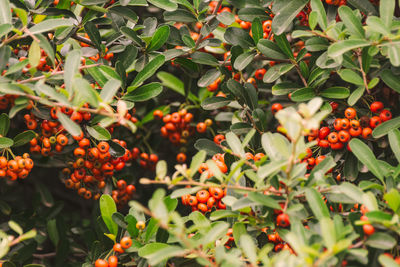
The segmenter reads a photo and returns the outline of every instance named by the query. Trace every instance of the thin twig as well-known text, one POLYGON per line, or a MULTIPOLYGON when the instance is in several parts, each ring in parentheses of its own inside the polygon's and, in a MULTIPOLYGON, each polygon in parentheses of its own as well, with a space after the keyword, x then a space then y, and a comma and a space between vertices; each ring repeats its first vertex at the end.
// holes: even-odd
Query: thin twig
POLYGON ((94 47, 95 46, 94 44, 90 39, 80 36, 76 34, 75 34, 71 37, 81 42, 89 45, 94 47))
POLYGON ((211 23, 214 19, 218 11, 222 4, 223 0, 219 0, 217 5, 214 10, 211 16, 211 17, 207 23, 201 26, 200 33, 193 49, 193 50, 197 50, 197 49, 201 42, 204 36, 202 35, 201 31, 205 25, 210 25, 211 23))
MULTIPOLYGON (((53 76, 62 74, 65 72, 63 71, 55 71, 57 72, 52 72, 49 76, 45 76, 45 75, 34 77, 27 79, 19 81, 17 82, 20 84, 28 83, 34 81, 36 81, 53 76)), ((81 66, 80 65, 79 70, 84 69, 90 68, 102 65, 99 63, 96 64, 87 65, 81 66)))
POLYGON ((360 66, 360 70, 362 74, 364 85, 366 90, 369 95, 370 93, 368 86, 367 76, 363 68, 362 63, 362 52, 361 48, 359 48, 356 53, 357 55, 358 61, 360 66))

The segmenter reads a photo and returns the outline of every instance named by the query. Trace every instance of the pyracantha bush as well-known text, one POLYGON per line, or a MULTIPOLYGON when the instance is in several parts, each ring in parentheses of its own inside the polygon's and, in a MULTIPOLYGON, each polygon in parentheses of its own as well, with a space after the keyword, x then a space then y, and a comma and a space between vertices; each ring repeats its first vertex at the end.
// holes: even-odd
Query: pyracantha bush
POLYGON ((217 0, 78 0, 32 1, 0 0, 0 213, 0 266, 77 266, 92 267, 158 266, 400 266, 400 115, 399 104, 400 82, 400 8, 397 0, 217 0))

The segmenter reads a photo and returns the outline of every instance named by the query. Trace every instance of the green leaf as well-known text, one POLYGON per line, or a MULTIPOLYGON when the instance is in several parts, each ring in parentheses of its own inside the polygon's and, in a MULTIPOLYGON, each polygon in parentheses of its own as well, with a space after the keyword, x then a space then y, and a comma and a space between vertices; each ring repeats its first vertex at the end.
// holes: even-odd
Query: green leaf
POLYGON ((2 113, 0 116, 0 135, 2 136, 6 136, 8 132, 10 125, 10 120, 7 114, 6 113, 2 113))
POLYGON ((212 96, 214 97, 209 97, 202 101, 201 106, 204 110, 214 110, 227 106, 232 100, 225 97, 216 97, 212 96))
POLYGON ((400 127, 400 117, 395 117, 395 118, 384 122, 379 125, 373 130, 372 135, 375 138, 379 138, 384 136, 390 132, 391 130, 396 129, 400 127))
POLYGON ((386 27, 390 29, 392 26, 393 17, 395 8, 395 0, 381 0, 379 4, 379 9, 380 17, 386 27))
POLYGON ((196 52, 192 54, 192 61, 196 63, 201 64, 213 66, 218 66, 219 64, 217 59, 212 55, 208 53, 202 52, 196 52))
POLYGON ((353 84, 360 85, 364 85, 364 83, 362 77, 357 73, 350 69, 343 69, 339 71, 338 72, 339 76, 345 81, 353 84))
POLYGON ((255 52, 249 51, 251 52, 246 52, 238 56, 234 63, 234 68, 238 70, 239 71, 241 71, 249 65, 253 60, 255 56, 255 52))
POLYGON ((398 162, 400 163, 400 133, 399 129, 396 128, 388 132, 388 138, 390 146, 398 162))
POLYGON ((384 267, 398 267, 399 265, 393 258, 388 256, 384 254, 380 254, 378 258, 379 263, 384 267))
POLYGON ((158 7, 167 11, 173 11, 177 9, 178 7, 178 6, 174 1, 168 0, 146 0, 150 3, 158 7))
POLYGON ((240 236, 240 239, 239 244, 240 242, 240 247, 244 252, 244 253, 250 261, 251 262, 253 266, 257 266, 257 248, 253 240, 253 238, 246 234, 244 234, 240 236))
POLYGON ((163 55, 158 55, 147 64, 143 69, 143 70, 138 73, 135 78, 131 84, 129 92, 133 90, 139 86, 146 80, 149 78, 164 64, 165 60, 165 56, 163 55))
POLYGON ((277 201, 271 197, 266 195, 254 192, 252 192, 248 194, 248 197, 250 200, 267 207, 279 210, 281 210, 281 207, 277 201))
POLYGON ((165 86, 182 95, 185 95, 184 83, 179 79, 173 75, 169 73, 161 71, 157 73, 157 78, 161 80, 163 86, 165 86))
POLYGON ((336 243, 336 233, 334 225, 334 222, 328 217, 324 217, 320 219, 321 234, 325 245, 328 249, 332 249, 336 243))
POLYGON ((219 78, 219 77, 221 74, 221 73, 218 68, 217 70, 215 67, 215 69, 211 69, 206 72, 198 81, 197 85, 200 87, 205 87, 209 85, 219 78))
POLYGON ((311 0, 310 5, 311 3, 311 9, 316 12, 318 16, 317 19, 319 25, 323 31, 325 31, 327 27, 327 18, 324 6, 320 0, 311 0))
POLYGON ((182 247, 176 246, 169 246, 165 248, 163 248, 152 254, 146 256, 150 265, 153 266, 154 266, 170 258, 180 255, 184 254, 182 247))
POLYGON ((94 138, 97 140, 109 140, 111 139, 111 135, 108 130, 98 125, 94 125, 93 127, 89 126, 86 126, 86 129, 89 134, 94 138))
POLYGON ((73 84, 73 89, 75 93, 75 98, 74 96, 73 102, 75 106, 81 106, 85 103, 89 103, 90 105, 94 107, 98 107, 99 103, 100 97, 98 93, 89 83, 86 79, 80 78, 75 78, 73 84))
POLYGON ((11 24, 12 22, 12 16, 10 4, 9 0, 0 0, 0 25, 3 24, 11 24))
POLYGON ((384 250, 388 250, 394 247, 396 244, 397 243, 395 238, 394 238, 390 235, 386 233, 381 232, 377 232, 375 233, 369 237, 365 243, 368 246, 379 249, 384 250))
POLYGON ((311 11, 308 17, 309 26, 311 30, 314 30, 317 24, 318 17, 318 13, 317 12, 313 10, 314 11, 311 11))
POLYGON ((391 70, 387 69, 384 69, 380 74, 380 76, 386 85, 387 85, 392 89, 399 93, 400 93, 400 78, 395 75, 391 70))
POLYGON ((255 18, 259 18, 261 20, 266 20, 269 18, 267 14, 264 9, 265 8, 251 7, 246 7, 244 8, 240 8, 239 12, 238 10, 238 15, 239 19, 250 22, 254 20, 255 18))
POLYGON ((224 236, 226 233, 229 227, 229 225, 227 222, 219 221, 212 224, 212 228, 205 234, 201 241, 202 244, 207 245, 214 242, 218 239, 224 236))
POLYGON ((349 106, 352 106, 356 104, 357 102, 362 96, 365 90, 365 88, 364 86, 360 86, 352 92, 348 98, 347 102, 349 106))
POLYGON ((72 94, 72 83, 73 85, 75 75, 77 74, 79 69, 81 58, 81 51, 79 50, 73 50, 67 54, 67 56, 64 69, 64 81, 66 90, 71 94, 72 94))
POLYGON ((57 247, 59 240, 59 235, 57 227, 57 223, 56 219, 52 219, 47 221, 47 230, 49 238, 55 247, 56 245, 57 247))
POLYGON ((389 206, 395 213, 399 213, 400 207, 400 193, 395 189, 393 188, 383 196, 389 206))
POLYGON ((108 80, 101 90, 100 95, 100 97, 104 103, 109 103, 111 102, 121 86, 121 80, 111 79, 109 80, 108 80))
POLYGON ((323 218, 329 218, 329 211, 321 196, 321 195, 316 189, 312 188, 306 188, 305 191, 305 195, 310 207, 313 213, 320 222, 323 218))
POLYGON ((170 32, 170 28, 168 25, 164 25, 162 26, 156 30, 151 40, 149 46, 148 44, 147 51, 149 52, 157 50, 161 48, 168 39, 170 32))
POLYGON ((134 102, 142 102, 148 100, 157 96, 161 93, 163 88, 161 84, 157 82, 153 82, 142 86, 136 89, 131 87, 128 87, 128 94, 124 95, 123 100, 128 100, 134 102))
POLYGON ((339 7, 338 12, 341 19, 346 27, 350 32, 353 35, 357 38, 363 38, 365 37, 365 33, 361 23, 360 19, 356 17, 351 8, 345 5, 343 5, 339 7))
POLYGON ((35 25, 29 29, 30 33, 32 34, 36 34, 53 30, 63 26, 70 26, 74 24, 75 20, 70 18, 68 19, 62 18, 58 18, 60 19, 51 19, 45 20, 35 25))
POLYGON ((132 22, 136 24, 138 20, 138 17, 136 13, 131 9, 126 7, 120 6, 113 6, 109 11, 119 15, 132 22))
POLYGON ((203 138, 199 138, 195 143, 194 146, 198 151, 203 150, 207 152, 207 154, 212 156, 218 153, 223 153, 223 150, 212 141, 208 139, 203 138))
POLYGON ((384 35, 385 36, 391 35, 390 34, 390 28, 387 28, 384 24, 381 18, 379 18, 375 16, 369 16, 366 22, 369 27, 370 30, 384 35))
POLYGON ((226 139, 226 140, 229 146, 235 154, 241 155, 243 158, 245 153, 243 148, 242 147, 240 139, 237 136, 237 135, 232 132, 229 132, 225 135, 226 139))
POLYGON ((390 62, 393 66, 397 66, 396 67, 400 65, 400 45, 396 43, 392 43, 388 45, 389 52, 389 56, 390 62))
MULTIPOLYGON (((13 28, 11 24, 1 24, 0 22, 0 38, 9 33, 12 29, 13 28)), ((6 0, 2 0, 4 1, 6 0)))
POLYGON ((163 243, 151 243, 147 244, 139 249, 138 253, 140 257, 147 257, 147 256, 160 250, 161 249, 168 247, 170 245, 163 243))
POLYGON ((328 51, 328 56, 332 58, 335 58, 340 56, 346 52, 357 48, 365 47, 370 45, 370 43, 365 40, 361 39, 349 39, 347 40, 339 41, 329 46, 328 51))
POLYGON ((356 138, 353 138, 349 143, 350 148, 353 153, 369 170, 370 171, 384 184, 384 178, 377 162, 377 160, 374 155, 370 148, 364 143, 360 140, 356 138))
POLYGON ((286 29, 290 24, 296 16, 304 7, 308 2, 308 0, 299 0, 295 1, 287 0, 281 0, 281 7, 277 13, 275 13, 275 15, 272 21, 272 30, 275 34, 276 35, 281 35, 286 29))
POLYGON ((5 137, 0 137, 0 149, 2 149, 7 148, 12 146, 14 142, 13 141, 12 139, 5 137))
POLYGON ((377 15, 378 13, 376 9, 372 3, 368 0, 348 0, 347 2, 353 6, 367 14, 370 14, 377 15))
MULTIPOLYGON (((337 87, 333 87, 327 88, 321 91, 320 94, 323 97, 335 99, 343 99, 347 98, 350 94, 350 90, 348 88, 336 86, 337 87)), ((292 96, 293 98, 293 95, 292 96)))
POLYGON ((314 89, 310 87, 303 87, 305 88, 298 89, 291 94, 291 100, 297 102, 301 102, 309 100, 315 97, 316 95, 314 89))
POLYGON ((219 13, 216 18, 222 23, 225 25, 229 25, 228 26, 235 22, 235 18, 233 14, 231 12, 227 12, 226 11, 219 13))
POLYGON ((274 38, 281 51, 289 58, 294 59, 293 53, 289 43, 287 39, 285 34, 280 34, 282 35, 275 35, 274 38))
POLYGON ((201 164, 205 161, 206 157, 206 151, 202 150, 199 150, 193 157, 190 166, 190 175, 193 176, 198 170, 201 164))
POLYGON ((197 20, 197 19, 193 14, 193 13, 186 9, 178 9, 174 11, 165 11, 163 15, 164 15, 164 20, 167 21, 174 21, 187 23, 196 22, 197 20))
POLYGON ((229 43, 233 45, 238 45, 245 49, 251 47, 255 45, 253 40, 248 33, 248 32, 240 28, 234 27, 230 27, 228 28, 227 28, 224 35, 224 39, 229 43))
POLYGON ((8 221, 8 224, 11 229, 19 235, 22 235, 23 234, 23 230, 20 225, 16 223, 17 222, 10 220, 12 221, 8 221))
POLYGON ((70 119, 68 116, 61 112, 57 113, 58 119, 65 129, 67 131, 73 136, 80 136, 82 132, 80 126, 70 119))
POLYGON ((13 148, 14 147, 16 147, 21 146, 29 142, 34 138, 36 137, 36 133, 35 132, 31 130, 27 130, 27 131, 22 132, 15 136, 13 140, 14 142, 13 148))
POLYGON ((94 44, 96 48, 100 51, 102 50, 101 45, 101 36, 99 31, 94 23, 90 21, 89 21, 85 23, 84 28, 90 39, 94 44))
POLYGON ((253 20, 251 29, 252 35, 252 37, 256 45, 258 43, 260 39, 263 39, 263 30, 261 21, 259 17, 257 17, 253 20))
POLYGON ((70 105, 68 100, 66 96, 63 94, 56 91, 55 88, 51 87, 47 85, 43 82, 37 82, 34 88, 37 93, 42 94, 43 94, 60 103, 64 104, 68 106, 70 105))
POLYGON ((299 85, 291 82, 281 82, 283 83, 278 83, 273 86, 272 89, 272 94, 275 95, 287 95, 292 92, 298 89, 302 88, 303 87, 299 85))
POLYGON ((116 212, 117 212, 116 204, 111 196, 106 194, 103 194, 100 198, 100 208, 101 216, 110 233, 116 235, 117 235, 118 231, 118 226, 112 219, 112 214, 116 212))
POLYGON ((41 56, 41 50, 39 44, 35 41, 33 41, 31 45, 30 45, 28 57, 29 61, 29 64, 34 68, 38 66, 41 56))
POLYGON ((274 59, 287 59, 287 56, 285 55, 277 44, 267 39, 260 39, 257 45, 257 49, 263 54, 268 57, 274 59))

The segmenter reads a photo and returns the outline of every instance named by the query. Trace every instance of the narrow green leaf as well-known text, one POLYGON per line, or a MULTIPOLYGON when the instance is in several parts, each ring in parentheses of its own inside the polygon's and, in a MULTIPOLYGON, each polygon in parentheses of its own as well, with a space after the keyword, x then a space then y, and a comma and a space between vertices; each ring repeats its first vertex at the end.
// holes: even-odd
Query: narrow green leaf
POLYGON ((74 81, 74 78, 77 73, 79 69, 81 57, 81 51, 79 50, 73 50, 67 54, 67 56, 64 68, 64 81, 66 90, 71 94, 72 94, 72 85, 74 81))
POLYGON ((74 24, 75 20, 70 18, 71 19, 60 18, 58 19, 51 19, 45 20, 35 25, 29 29, 30 33, 32 34, 36 34, 53 30, 63 26, 70 26, 74 24))
POLYGON ((255 44, 258 44, 259 40, 262 39, 263 39, 263 30, 261 21, 262 20, 258 17, 253 20, 251 29, 252 35, 253 41, 254 39, 255 44))
POLYGON ((41 57, 41 50, 39 44, 35 41, 33 41, 29 49, 28 60, 29 58, 29 64, 34 68, 38 65, 41 57))
POLYGON ((160 49, 168 39, 170 32, 170 28, 168 25, 164 25, 162 26, 156 30, 147 48, 147 51, 151 52, 152 51, 160 49))
POLYGON ((100 94, 100 97, 104 103, 109 103, 111 102, 121 86, 121 80, 111 79, 106 82, 106 83, 103 87, 100 94))
POLYGON ((9 0, 0 0, 0 25, 3 24, 11 24, 12 22, 12 16, 10 4, 9 0))
POLYGON ((22 132, 15 136, 13 140, 14 142, 13 148, 14 147, 16 147, 21 146, 29 142, 34 138, 36 137, 36 133, 35 132, 31 130, 27 130, 27 131, 22 132))
POLYGON ((146 0, 150 3, 158 7, 167 11, 173 11, 177 9, 178 7, 178 6, 174 1, 168 0, 146 0))
POLYGON ((12 139, 5 137, 0 137, 0 149, 11 147, 13 144, 14 143, 12 139))
POLYGON ((138 73, 135 78, 131 84, 131 89, 127 91, 129 92, 133 90, 139 86, 146 80, 149 78, 164 64, 165 60, 165 56, 163 55, 158 55, 147 64, 143 69, 143 70, 138 73))
POLYGON ((6 136, 9 130, 10 124, 10 120, 7 114, 6 113, 2 113, 0 116, 0 135, 2 136, 6 136))
POLYGON ((124 95, 123 99, 128 100, 134 102, 140 102, 148 100, 157 96, 161 93, 163 88, 161 84, 157 82, 153 82, 142 86, 138 88, 136 88, 128 87, 128 94, 124 95))
POLYGON ((111 234, 117 235, 118 231, 118 226, 112 219, 112 214, 116 212, 117 212, 116 204, 111 196, 106 194, 103 194, 100 198, 100 206, 101 216, 103 220, 111 234))
POLYGON ((317 13, 318 15, 318 20, 317 18, 318 23, 321 28, 321 29, 325 31, 327 27, 327 18, 324 6, 320 0, 311 0, 310 5, 311 3, 311 9, 317 13))
POLYGON ((323 97, 335 99, 343 99, 347 98, 350 94, 350 90, 348 88, 336 86, 337 87, 333 87, 327 88, 321 91, 320 94, 323 97))
POLYGON ((400 117, 395 117, 395 118, 384 122, 379 125, 373 130, 372 135, 375 138, 379 138, 385 135, 394 129, 398 129, 400 126, 400 117))
POLYGON ((364 85, 364 83, 362 77, 357 73, 350 69, 343 69, 337 72, 342 79, 343 80, 353 84, 360 85, 364 85))
POLYGON ((389 131, 388 136, 389 143, 392 150, 398 162, 400 163, 400 130, 396 128, 396 129, 389 131))
POLYGON ((86 127, 88 133, 94 138, 98 140, 109 140, 111 139, 111 135, 108 130, 98 125, 94 125, 93 127, 87 126, 86 127))
POLYGON ((395 7, 395 0, 381 0, 379 4, 379 9, 380 17, 386 27, 390 29, 392 25, 393 18, 395 7))
POLYGON ((57 113, 58 119, 65 129, 66 130, 73 136, 80 136, 82 132, 80 126, 70 119, 68 116, 61 112, 57 113))
POLYGON ((316 189, 312 188, 306 188, 305 193, 307 201, 312 211, 318 220, 321 221, 323 217, 324 218, 329 218, 329 211, 321 196, 321 195, 316 189))
POLYGON ((400 78, 395 75, 390 69, 384 69, 380 74, 380 76, 385 83, 387 85, 392 89, 399 93, 400 93, 400 78))
POLYGON ((234 63, 234 68, 238 70, 238 71, 242 71, 245 68, 253 61, 255 54, 254 52, 250 51, 251 52, 246 52, 238 56, 234 63))
POLYGON ((276 35, 281 35, 286 29, 290 24, 296 16, 304 7, 308 2, 308 0, 299 0, 295 1, 287 0, 281 0, 283 3, 281 7, 277 13, 275 13, 275 15, 272 21, 272 30, 275 34, 276 35))
POLYGON ((370 148, 364 143, 360 140, 356 138, 353 138, 349 143, 350 148, 353 153, 376 177, 384 184, 384 178, 377 162, 377 160, 370 148))
POLYGON ((340 17, 344 23, 346 27, 350 32, 352 34, 357 38, 363 38, 365 37, 365 33, 361 23, 360 19, 356 17, 351 8, 345 5, 343 5, 339 7, 338 12, 340 17))
POLYGON ((264 206, 274 209, 281 210, 281 207, 277 201, 271 197, 266 195, 254 192, 252 192, 248 194, 248 198, 253 201, 264 206))
POLYGON ((365 40, 361 39, 349 39, 347 40, 339 41, 331 45, 328 49, 328 53, 329 57, 334 58, 338 57, 344 54, 344 53, 353 49, 369 46, 371 44, 365 40))

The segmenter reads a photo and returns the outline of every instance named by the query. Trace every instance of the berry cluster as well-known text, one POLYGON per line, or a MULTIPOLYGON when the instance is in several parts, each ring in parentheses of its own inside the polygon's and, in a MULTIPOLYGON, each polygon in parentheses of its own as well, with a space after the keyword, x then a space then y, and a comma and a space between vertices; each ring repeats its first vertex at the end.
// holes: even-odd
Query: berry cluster
MULTIPOLYGON (((122 237, 119 243, 115 243, 113 248, 114 252, 114 253, 118 253, 121 254, 125 252, 125 249, 129 249, 132 245, 132 239, 129 237, 122 237)), ((95 267, 117 267, 118 265, 118 257, 115 255, 110 255, 107 260, 105 259, 97 259, 95 262, 95 267)))
MULTIPOLYGON (((125 154, 120 157, 113 157, 110 153, 110 147, 109 143, 102 141, 95 146, 91 147, 90 141, 86 138, 82 138, 78 144, 79 146, 74 149, 73 153, 76 158, 75 162, 70 162, 70 167, 63 170, 63 172, 67 177, 64 182, 67 188, 73 188, 77 190, 79 195, 80 195, 87 199, 93 198, 97 200, 100 196, 100 190, 106 186, 105 180, 112 177, 115 171, 121 171, 125 166, 126 162, 132 159, 132 155, 130 150, 126 149, 126 142, 114 139, 113 141, 125 148, 125 154)), ((135 188, 131 186, 126 186, 126 182, 122 180, 117 182, 118 190, 113 190, 113 198, 118 203, 124 204, 129 200, 135 188)))
POLYGON ((152 153, 150 154, 143 152, 141 153, 139 149, 140 148, 134 147, 132 150, 132 159, 135 160, 139 159, 139 164, 142 168, 150 170, 155 170, 156 165, 159 159, 157 155, 152 153))
MULTIPOLYGON (((227 173, 228 169, 228 168, 226 164, 225 165, 224 154, 218 153, 214 155, 213 155, 212 159, 215 163, 216 165, 222 173, 227 173)), ((213 174, 211 170, 209 170, 209 165, 208 167, 207 163, 202 163, 199 168, 198 170, 200 174, 207 173, 207 177, 210 178, 214 175, 213 174)))
POLYGON ((220 200, 226 195, 226 191, 218 187, 211 187, 207 190, 202 190, 198 191, 195 195, 188 194, 181 197, 182 203, 184 205, 191 206, 193 212, 194 211, 199 210, 200 212, 205 213, 211 211, 214 206, 217 209, 225 209, 226 205, 220 200))
POLYGON ((326 148, 330 147, 333 150, 342 149, 347 142, 353 137, 357 137, 361 136, 365 139, 371 138, 372 130, 380 124, 391 119, 392 115, 390 111, 384 108, 383 102, 376 101, 371 104, 370 109, 371 112, 377 114, 371 117, 363 116, 358 119, 356 110, 351 107, 347 108, 344 112, 345 118, 336 118, 333 124, 333 129, 327 126, 322 127, 319 130, 311 131, 308 136, 308 141, 317 140, 319 147, 326 148))
POLYGON ((12 155, 13 159, 8 160, 7 157, 3 156, 0 157, 0 178, 7 178, 12 181, 14 181, 18 179, 18 178, 23 179, 27 178, 27 177, 31 171, 34 165, 33 161, 28 153, 24 153, 22 157, 20 156, 14 156, 14 155, 10 153, 12 155))

